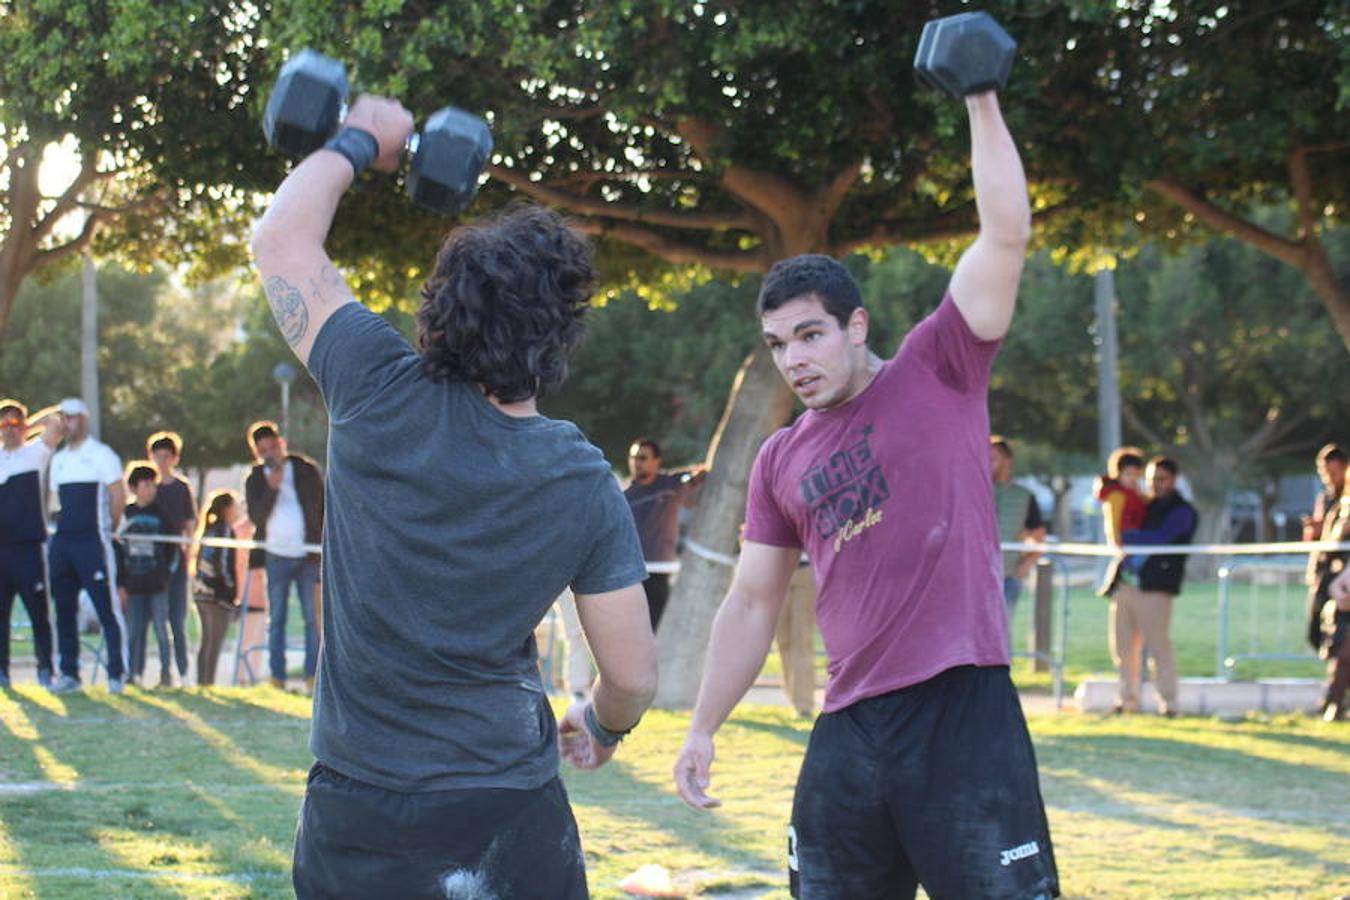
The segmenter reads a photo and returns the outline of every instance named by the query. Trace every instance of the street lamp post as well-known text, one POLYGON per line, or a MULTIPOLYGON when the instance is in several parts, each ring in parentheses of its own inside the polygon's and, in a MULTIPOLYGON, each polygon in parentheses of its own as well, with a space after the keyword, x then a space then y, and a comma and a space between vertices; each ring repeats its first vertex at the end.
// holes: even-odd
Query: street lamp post
POLYGON ((295 367, 285 362, 279 362, 274 368, 272 374, 275 381, 281 386, 281 429, 283 435, 289 436, 290 432, 289 425, 289 399, 290 387, 297 375, 295 367))

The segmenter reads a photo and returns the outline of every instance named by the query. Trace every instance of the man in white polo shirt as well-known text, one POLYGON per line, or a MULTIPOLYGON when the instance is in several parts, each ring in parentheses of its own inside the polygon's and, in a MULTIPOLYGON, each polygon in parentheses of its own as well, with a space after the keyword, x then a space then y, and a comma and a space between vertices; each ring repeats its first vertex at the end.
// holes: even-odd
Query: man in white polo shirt
POLYGON ((49 480, 51 491, 59 506, 56 531, 49 547, 48 560, 52 594, 55 605, 60 676, 52 685, 52 691, 64 694, 81 688, 79 664, 78 599, 81 589, 88 594, 103 630, 110 693, 121 693, 125 679, 124 648, 125 629, 111 589, 116 580, 112 535, 121 517, 127 496, 122 481, 122 462, 114 451, 89 434, 89 409, 81 399, 68 398, 58 408, 65 421, 66 444, 52 456, 49 480))
POLYGON ((14 595, 18 593, 32 625, 38 682, 50 687, 53 672, 52 643, 44 553, 47 535, 43 493, 43 482, 50 457, 64 434, 64 422, 54 409, 40 412, 33 417, 34 423, 46 420, 41 439, 28 441, 29 421, 27 408, 16 399, 0 400, 0 687, 9 687, 10 619, 14 595))

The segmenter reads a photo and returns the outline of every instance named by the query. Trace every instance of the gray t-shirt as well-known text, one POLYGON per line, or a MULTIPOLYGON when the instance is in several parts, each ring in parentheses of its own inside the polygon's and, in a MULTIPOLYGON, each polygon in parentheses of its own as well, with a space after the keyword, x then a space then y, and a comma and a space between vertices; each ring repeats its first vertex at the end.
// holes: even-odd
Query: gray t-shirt
POLYGON ((425 376, 421 358, 389 324, 357 303, 336 310, 317 337, 308 363, 330 413, 323 562, 323 642, 310 745, 316 758, 339 773, 385 788, 404 792, 486 787, 528 789, 544 784, 557 775, 556 724, 540 680, 533 630, 565 587, 588 595, 635 585, 645 577, 636 529, 606 460, 573 424, 540 417, 514 418, 494 407, 474 384, 435 382, 425 376))
POLYGON ((660 473, 648 484, 631 483, 624 492, 638 530, 645 559, 649 561, 674 561, 677 557, 676 551, 679 527, 679 511, 692 485, 685 476, 665 473, 660 473))

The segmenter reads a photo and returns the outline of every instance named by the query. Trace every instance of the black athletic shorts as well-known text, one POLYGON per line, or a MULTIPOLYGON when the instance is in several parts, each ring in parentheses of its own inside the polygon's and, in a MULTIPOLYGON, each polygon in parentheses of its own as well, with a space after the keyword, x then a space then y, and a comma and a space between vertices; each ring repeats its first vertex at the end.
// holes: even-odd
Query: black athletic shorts
POLYGON ((357 781, 316 762, 311 770, 296 837, 292 880, 298 898, 431 898, 453 900, 586 900, 588 893, 578 831, 563 785, 557 777, 536 790, 474 789, 408 793, 390 791, 357 781))
POLYGON ((914 897, 920 884, 932 900, 1032 900, 1059 896, 1058 880, 1031 741, 1007 667, 960 667, 947 670, 928 680, 821 715, 815 725, 796 788, 787 850, 792 896, 808 900, 895 900, 914 897))

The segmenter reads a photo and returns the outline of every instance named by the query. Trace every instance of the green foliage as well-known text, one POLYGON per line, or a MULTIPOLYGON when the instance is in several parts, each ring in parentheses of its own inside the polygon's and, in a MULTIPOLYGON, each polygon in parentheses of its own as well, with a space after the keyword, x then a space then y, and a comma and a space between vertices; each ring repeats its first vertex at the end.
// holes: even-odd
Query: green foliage
MULTIPOLYGON (((260 417, 279 418, 278 388, 270 375, 277 362, 295 360, 273 325, 267 307, 252 285, 241 291, 224 284, 188 289, 171 283, 161 271, 143 275, 111 264, 99 270, 100 326, 99 350, 102 436, 125 460, 145 457, 144 438, 158 429, 177 430, 183 437, 185 467, 229 466, 249 458, 243 435, 247 424, 260 417)), ((16 396, 34 409, 80 394, 80 340, 81 286, 79 270, 69 266, 54 280, 24 286, 0 358, 0 394, 16 396)), ((303 372, 292 387, 292 446, 322 458, 327 417, 312 381, 303 372)))
POLYGON ((575 421, 612 463, 622 466, 632 439, 644 435, 662 442, 665 464, 675 466, 701 461, 720 418, 735 374, 759 337, 753 309, 759 280, 748 278, 737 286, 714 280, 679 296, 678 308, 653 308, 634 293, 623 293, 588 314, 588 337, 572 361, 570 379, 556 396, 545 398, 541 406, 547 415, 575 421))

